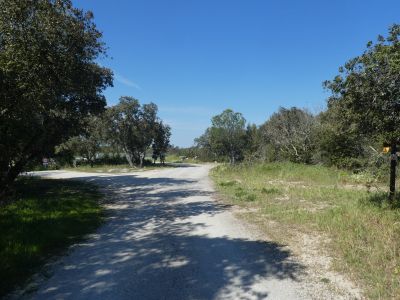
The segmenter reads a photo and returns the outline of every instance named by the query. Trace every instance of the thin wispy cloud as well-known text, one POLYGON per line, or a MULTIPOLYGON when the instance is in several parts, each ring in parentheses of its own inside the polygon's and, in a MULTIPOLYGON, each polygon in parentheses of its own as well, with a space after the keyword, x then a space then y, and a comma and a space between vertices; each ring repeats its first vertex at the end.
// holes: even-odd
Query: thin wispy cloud
POLYGON ((141 88, 138 84, 127 78, 116 72, 114 72, 114 77, 116 81, 120 83, 129 87, 136 88, 134 89, 141 90, 141 88))

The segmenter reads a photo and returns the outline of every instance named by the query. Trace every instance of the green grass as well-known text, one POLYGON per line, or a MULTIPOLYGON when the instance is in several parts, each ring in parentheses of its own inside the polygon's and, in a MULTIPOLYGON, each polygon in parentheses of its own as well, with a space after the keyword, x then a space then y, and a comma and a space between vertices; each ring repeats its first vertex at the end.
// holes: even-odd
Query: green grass
POLYGON ((369 177, 359 175, 355 176, 347 172, 320 166, 310 166, 288 163, 273 163, 254 166, 242 165, 233 167, 222 165, 213 169, 211 174, 219 190, 225 195, 224 199, 232 204, 255 209, 258 219, 273 220, 294 231, 319 232, 327 234, 331 239, 329 249, 335 260, 335 267, 339 270, 352 275, 365 287, 366 296, 372 299, 394 299, 400 295, 400 208, 390 208, 386 202, 387 194, 382 192, 368 192, 366 187, 370 181, 369 177))
POLYGON ((75 181, 28 178, 22 178, 17 183, 17 201, 0 208, 0 297, 11 291, 15 287, 23 285, 30 276, 40 269, 49 257, 60 254, 71 244, 81 239, 87 234, 94 231, 101 223, 103 219, 103 210, 98 202, 102 196, 93 185, 75 181))
POLYGON ((171 167, 172 166, 159 164, 153 165, 147 165, 142 168, 136 167, 133 168, 128 165, 130 164, 119 164, 117 165, 95 165, 92 167, 89 165, 82 165, 82 166, 63 168, 66 170, 84 172, 108 173, 120 173, 137 172, 171 167))
POLYGON ((198 164, 202 163, 201 161, 197 159, 197 160, 191 157, 189 157, 183 160, 181 156, 173 155, 167 155, 166 160, 167 163, 179 163, 198 164))

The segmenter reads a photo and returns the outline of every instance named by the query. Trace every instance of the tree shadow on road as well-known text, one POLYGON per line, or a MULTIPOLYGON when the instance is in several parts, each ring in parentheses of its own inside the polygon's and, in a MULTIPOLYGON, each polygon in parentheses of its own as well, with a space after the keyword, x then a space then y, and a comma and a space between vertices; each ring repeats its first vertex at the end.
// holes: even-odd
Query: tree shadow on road
POLYGON ((115 192, 109 221, 99 231, 83 244, 77 247, 70 256, 65 258, 55 274, 34 296, 38 299, 211 299, 221 298, 230 299, 263 299, 268 297, 268 290, 261 286, 261 278, 268 278, 278 280, 296 280, 304 271, 304 267, 291 259, 291 253, 281 245, 276 243, 223 236, 214 237, 193 232, 208 225, 190 218, 202 215, 211 216, 222 213, 226 210, 226 206, 217 204, 209 199, 213 192, 198 186, 195 180, 187 179, 157 178, 137 178, 130 175, 122 176, 86 177, 85 180, 93 181, 107 189, 115 192))

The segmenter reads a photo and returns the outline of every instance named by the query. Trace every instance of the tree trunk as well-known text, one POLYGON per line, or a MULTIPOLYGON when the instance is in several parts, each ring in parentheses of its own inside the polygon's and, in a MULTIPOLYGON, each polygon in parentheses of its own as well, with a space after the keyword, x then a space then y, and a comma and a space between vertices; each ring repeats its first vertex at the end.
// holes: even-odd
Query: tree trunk
POLYGON ((389 198, 390 202, 393 202, 394 201, 395 193, 396 175, 397 157, 397 143, 392 141, 391 146, 390 166, 390 187, 389 198))
POLYGON ((14 182, 19 175, 23 170, 26 164, 35 157, 37 157, 40 152, 36 150, 31 146, 36 138, 37 135, 32 137, 31 141, 25 146, 23 153, 20 160, 16 161, 13 166, 9 166, 6 170, 1 170, 0 175, 0 203, 2 202, 4 203, 7 199, 7 197, 11 195, 13 191, 13 186, 14 182))
POLYGON ((7 202, 7 198, 11 195, 12 195, 13 189, 13 184, 15 180, 21 172, 25 164, 23 162, 19 162, 14 166, 9 169, 0 179, 0 203, 4 203, 7 202))
POLYGON ((125 152, 125 155, 129 165, 130 165, 131 168, 135 167, 134 166, 132 159, 132 156, 127 152, 125 152))
POLYGON ((140 163, 140 168, 143 168, 143 161, 144 163, 145 154, 144 153, 140 153, 139 155, 140 163))
POLYGON ((235 154, 233 153, 231 153, 231 164, 234 165, 235 163, 235 154))

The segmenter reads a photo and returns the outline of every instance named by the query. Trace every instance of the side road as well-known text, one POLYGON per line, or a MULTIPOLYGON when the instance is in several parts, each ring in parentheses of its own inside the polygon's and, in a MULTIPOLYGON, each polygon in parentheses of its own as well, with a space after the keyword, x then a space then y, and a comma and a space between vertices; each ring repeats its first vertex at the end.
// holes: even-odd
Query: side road
POLYGON ((293 256, 288 248, 268 240, 265 236, 235 218, 231 207, 224 206, 215 200, 213 187, 208 175, 211 165, 193 165, 184 167, 118 175, 60 171, 38 172, 42 176, 53 178, 72 178, 92 182, 100 186, 111 201, 107 205, 109 216, 105 224, 84 242, 73 247, 69 254, 52 265, 48 280, 39 280, 36 292, 26 295, 28 299, 195 299, 354 299, 354 295, 338 290, 334 291, 322 282, 318 282, 309 275, 308 267, 303 265, 293 256))

